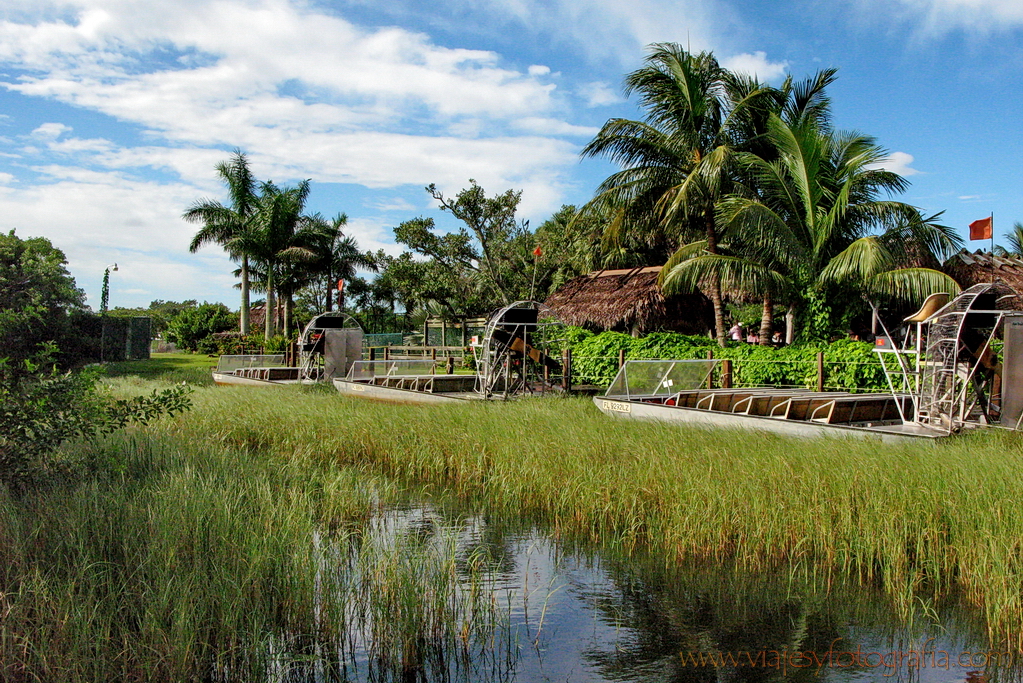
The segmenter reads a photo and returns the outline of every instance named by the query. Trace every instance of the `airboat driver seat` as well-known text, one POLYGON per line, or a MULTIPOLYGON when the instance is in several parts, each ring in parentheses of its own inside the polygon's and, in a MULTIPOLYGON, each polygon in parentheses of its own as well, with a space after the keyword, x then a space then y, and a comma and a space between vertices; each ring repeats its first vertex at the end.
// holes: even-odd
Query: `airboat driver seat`
POLYGON ((948 303, 949 298, 949 294, 944 292, 938 292, 930 295, 926 298, 921 307, 917 312, 905 318, 903 322, 908 323, 923 323, 936 313, 948 303))

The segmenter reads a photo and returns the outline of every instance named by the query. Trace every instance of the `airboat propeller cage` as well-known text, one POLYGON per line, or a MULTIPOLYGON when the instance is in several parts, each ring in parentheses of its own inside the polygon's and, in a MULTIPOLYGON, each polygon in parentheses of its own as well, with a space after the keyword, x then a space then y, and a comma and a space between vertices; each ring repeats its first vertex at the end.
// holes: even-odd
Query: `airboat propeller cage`
POLYGON ((346 376, 353 363, 362 358, 363 332, 357 321, 349 315, 341 313, 324 313, 313 318, 304 329, 299 340, 300 364, 303 379, 312 380, 329 379, 346 376))
POLYGON ((927 305, 904 321, 916 327, 910 334, 916 350, 907 347, 901 350, 878 348, 890 388, 894 393, 908 393, 913 399, 913 414, 904 416, 905 420, 952 433, 969 426, 996 424, 1011 429, 1019 429, 1023 416, 1023 312, 999 309, 995 284, 987 283, 972 286, 941 306, 932 303, 929 312, 927 305), (1001 363, 998 358, 997 345, 1002 340, 1001 363), (897 362, 897 367, 887 361, 890 353, 897 362))
POLYGON ((542 394, 557 390, 562 384, 564 369, 558 359, 565 341, 564 324, 547 305, 535 301, 518 301, 497 311, 488 321, 482 343, 474 348, 478 370, 476 386, 478 392, 487 398, 497 396, 506 397, 518 394, 542 394))

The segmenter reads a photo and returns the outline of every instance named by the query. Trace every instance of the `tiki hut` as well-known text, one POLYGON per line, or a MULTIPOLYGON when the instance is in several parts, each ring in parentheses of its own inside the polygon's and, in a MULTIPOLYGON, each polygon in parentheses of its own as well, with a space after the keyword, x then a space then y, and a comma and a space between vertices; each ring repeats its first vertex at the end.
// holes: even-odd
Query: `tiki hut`
POLYGON ((999 308, 1023 310, 1023 259, 1013 256, 999 256, 979 251, 973 253, 963 250, 950 258, 944 265, 943 270, 960 284, 964 289, 976 284, 993 282, 999 297, 999 308))
POLYGON ((666 297, 657 283, 660 266, 652 267, 597 271, 577 277, 567 282, 551 295, 546 302, 565 323, 593 329, 626 331, 636 335, 654 331, 675 331, 690 334, 705 334, 712 328, 713 320, 712 306, 706 297, 699 293, 666 297))

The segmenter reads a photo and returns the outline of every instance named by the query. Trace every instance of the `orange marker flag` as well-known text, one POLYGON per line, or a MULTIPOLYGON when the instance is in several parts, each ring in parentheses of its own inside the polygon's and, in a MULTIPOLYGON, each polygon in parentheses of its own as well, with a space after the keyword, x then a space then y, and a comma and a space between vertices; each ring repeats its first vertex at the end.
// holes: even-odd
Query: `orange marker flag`
POLYGON ((538 257, 542 256, 542 251, 541 249, 538 245, 533 251, 533 256, 538 257))
POLYGON ((987 218, 976 220, 969 224, 970 232, 970 240, 976 240, 991 239, 993 235, 992 224, 992 216, 987 218))

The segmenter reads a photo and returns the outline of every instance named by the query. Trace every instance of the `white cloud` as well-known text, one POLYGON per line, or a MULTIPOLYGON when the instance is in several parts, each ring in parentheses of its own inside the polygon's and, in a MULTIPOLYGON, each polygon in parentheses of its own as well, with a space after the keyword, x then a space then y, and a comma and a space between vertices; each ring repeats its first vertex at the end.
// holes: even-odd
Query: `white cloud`
POLYGON ((584 84, 577 89, 578 94, 582 96, 588 106, 593 107, 617 104, 623 102, 624 98, 620 95, 605 82, 598 81, 584 84))
POLYGON ((981 195, 963 195, 956 198, 962 201, 972 201, 981 199, 981 195))
POLYGON ((754 51, 756 52, 738 54, 721 60, 721 65, 730 70, 747 74, 755 77, 759 80, 767 82, 776 81, 785 75, 789 62, 771 62, 764 51, 754 51))
MULTIPOLYGON (((984 31, 1003 28, 1017 27, 1023 24, 1023 4, 1017 0, 896 0, 905 12, 916 19, 927 32, 943 32, 951 29, 964 27, 984 31)), ((874 10, 881 4, 878 0, 868 0, 866 5, 874 10)), ((885 2, 884 7, 890 11, 891 3, 885 2)))
POLYGON ((367 207, 378 211, 387 212, 392 211, 413 212, 420 208, 404 199, 395 197, 384 201, 370 202, 366 204, 367 207))
POLYGON ((890 154, 887 158, 876 164, 869 165, 869 168, 887 170, 898 174, 905 177, 916 175, 922 173, 918 170, 910 166, 914 161, 914 156, 904 152, 897 151, 890 154))
POLYGON ((35 138, 50 140, 55 140, 65 133, 71 132, 72 129, 64 124, 51 122, 42 124, 32 131, 31 136, 35 138))
POLYGON ((591 137, 600 132, 598 128, 570 124, 557 119, 537 117, 527 117, 513 122, 515 127, 524 131, 541 135, 582 136, 591 137))
POLYGON ((528 67, 527 73, 532 76, 543 76, 551 74, 551 70, 548 66, 540 65, 532 65, 528 67))

